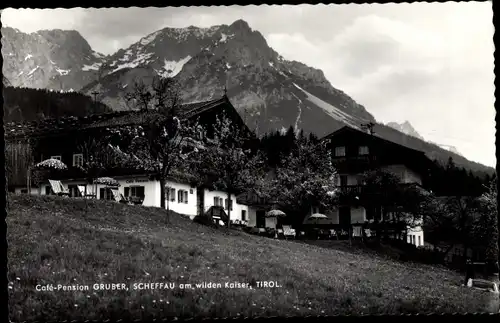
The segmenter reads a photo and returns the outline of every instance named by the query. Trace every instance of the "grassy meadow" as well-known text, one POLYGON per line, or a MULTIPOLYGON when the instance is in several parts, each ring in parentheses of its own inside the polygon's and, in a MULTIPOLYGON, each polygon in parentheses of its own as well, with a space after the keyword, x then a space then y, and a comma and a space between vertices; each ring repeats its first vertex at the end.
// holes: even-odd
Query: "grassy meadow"
POLYGON ((166 317, 190 318, 195 317, 219 317, 292 316, 349 314, 454 313, 498 311, 498 295, 462 287, 463 276, 448 270, 422 265, 398 262, 347 248, 338 249, 296 242, 259 237, 235 230, 209 228, 193 222, 181 215, 173 213, 167 222, 167 211, 157 208, 124 205, 109 201, 72 199, 48 196, 8 195, 7 212, 9 303, 10 318, 14 321, 37 320, 53 320, 146 319, 166 317), (90 290, 64 291, 37 291, 36 286, 46 286, 52 284, 90 286, 90 290), (251 288, 199 288, 194 285, 203 282, 223 283, 228 282, 250 283, 251 288), (133 290, 133 283, 176 283, 176 289, 133 290), (95 283, 114 283, 125 284, 129 290, 92 290, 95 283), (255 285, 259 281, 275 281, 280 287, 260 288, 255 285), (178 288, 181 283, 192 284, 192 288, 178 288))

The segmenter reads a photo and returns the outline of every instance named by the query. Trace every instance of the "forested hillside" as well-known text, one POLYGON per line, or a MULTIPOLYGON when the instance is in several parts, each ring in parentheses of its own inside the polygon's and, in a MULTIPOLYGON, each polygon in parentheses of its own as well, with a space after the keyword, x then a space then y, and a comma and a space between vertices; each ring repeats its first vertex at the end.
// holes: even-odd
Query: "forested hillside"
POLYGON ((100 113, 111 112, 112 110, 104 104, 98 102, 94 103, 91 97, 75 92, 59 92, 42 89, 19 88, 8 86, 3 88, 4 110, 4 123, 9 122, 18 122, 39 120, 45 118, 54 118, 66 116, 83 116, 100 113))

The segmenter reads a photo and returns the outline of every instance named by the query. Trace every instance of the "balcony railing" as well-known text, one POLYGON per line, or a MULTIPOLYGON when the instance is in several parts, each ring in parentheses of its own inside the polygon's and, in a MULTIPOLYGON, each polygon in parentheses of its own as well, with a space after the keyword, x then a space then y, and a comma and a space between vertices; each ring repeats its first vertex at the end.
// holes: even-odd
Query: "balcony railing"
POLYGON ((372 155, 373 156, 367 155, 357 155, 355 156, 332 156, 333 161, 336 162, 356 161, 361 162, 365 162, 374 161, 377 159, 376 156, 372 155))
MULTIPOLYGON (((338 188, 343 195, 357 194, 376 193, 381 193, 379 192, 375 192, 365 185, 342 185, 338 187, 338 188)), ((401 183, 398 185, 402 188, 407 188, 413 186, 421 186, 417 183, 401 183)))
POLYGON ((342 194, 361 194, 363 190, 363 185, 346 185, 344 186, 340 186, 339 189, 342 194))

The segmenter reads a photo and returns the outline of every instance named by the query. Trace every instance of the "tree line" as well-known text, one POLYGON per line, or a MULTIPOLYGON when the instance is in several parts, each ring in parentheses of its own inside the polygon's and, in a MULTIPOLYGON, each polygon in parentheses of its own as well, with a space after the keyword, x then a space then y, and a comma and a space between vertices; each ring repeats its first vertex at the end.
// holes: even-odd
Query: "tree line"
POLYGON ((6 86, 3 88, 4 106, 4 122, 20 122, 40 120, 46 118, 56 118, 68 116, 74 116, 81 117, 93 114, 112 112, 112 109, 102 103, 93 101, 89 96, 76 92, 64 92, 52 91, 45 89, 35 89, 6 86))

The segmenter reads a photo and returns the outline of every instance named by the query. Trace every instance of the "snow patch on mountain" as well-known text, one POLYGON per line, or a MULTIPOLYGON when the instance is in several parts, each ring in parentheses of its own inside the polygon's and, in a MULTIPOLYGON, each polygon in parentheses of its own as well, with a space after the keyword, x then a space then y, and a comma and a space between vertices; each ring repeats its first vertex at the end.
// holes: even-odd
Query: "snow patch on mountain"
POLYGON ((221 33, 221 37, 219 41, 219 43, 224 43, 229 39, 230 39, 234 37, 234 35, 228 35, 224 33, 221 33))
POLYGON ((65 70, 57 68, 56 67, 56 71, 61 75, 68 75, 71 70, 65 70))
POLYGON ((121 61, 127 61, 129 60, 131 55, 133 54, 131 50, 129 48, 125 53, 125 55, 118 60, 121 61))
POLYGON ((189 55, 184 58, 178 61, 169 61, 165 59, 164 61, 164 65, 163 67, 164 71, 161 76, 164 77, 173 77, 177 75, 182 69, 185 64, 192 58, 189 55))
POLYGON ((155 40, 158 35, 161 34, 161 31, 157 31, 141 39, 140 42, 141 45, 145 46, 152 42, 154 40, 155 40))
POLYGON ((268 64, 281 75, 287 77, 289 77, 285 74, 275 66, 273 62, 269 62, 268 64))
POLYGON ((298 129, 298 124, 299 124, 302 112, 302 108, 301 106, 303 103, 301 99, 294 93, 292 92, 291 94, 297 99, 299 103, 298 106, 298 114, 295 123, 294 128, 297 129, 298 129))
POLYGON ((226 66, 228 70, 229 68, 230 70, 231 66, 230 64, 226 62, 226 66))
POLYGON ((91 65, 83 65, 82 70, 82 71, 99 70, 99 67, 103 64, 101 63, 95 63, 91 65))
POLYGON ((31 70, 28 74, 28 77, 31 77, 35 71, 37 71, 39 68, 39 66, 36 66, 35 68, 31 70))
POLYGON ((24 61, 25 61, 33 57, 33 55, 29 54, 25 57, 24 61))
POLYGON ((314 104, 325 111, 331 116, 336 119, 345 123, 352 127, 358 129, 359 127, 353 122, 352 117, 348 114, 326 102, 320 99, 308 92, 303 89, 299 86, 297 84, 293 83, 294 86, 303 92, 307 95, 307 100, 314 104))
MULTIPOLYGON (((127 68, 134 68, 138 66, 143 63, 153 55, 153 53, 149 53, 145 54, 141 53, 137 55, 136 59, 131 62, 129 62, 122 64, 118 65, 114 70, 110 72, 110 74, 122 69, 127 68)), ((110 65, 116 65, 116 61, 115 61, 110 65)))

